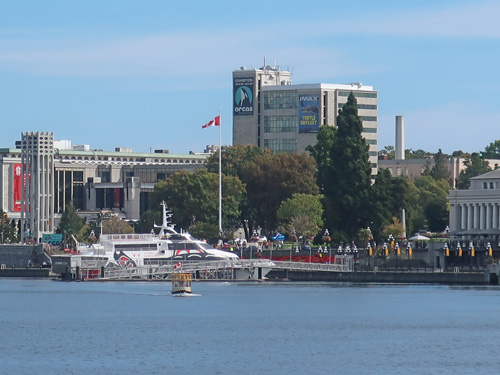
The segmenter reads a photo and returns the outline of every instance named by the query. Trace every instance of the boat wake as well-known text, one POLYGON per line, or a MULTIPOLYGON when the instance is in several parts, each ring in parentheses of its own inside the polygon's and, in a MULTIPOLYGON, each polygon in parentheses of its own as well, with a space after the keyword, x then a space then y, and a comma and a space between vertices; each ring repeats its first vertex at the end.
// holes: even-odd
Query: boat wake
POLYGON ((175 294, 171 294, 172 297, 197 297, 201 296, 201 294, 189 293, 177 293, 175 294))

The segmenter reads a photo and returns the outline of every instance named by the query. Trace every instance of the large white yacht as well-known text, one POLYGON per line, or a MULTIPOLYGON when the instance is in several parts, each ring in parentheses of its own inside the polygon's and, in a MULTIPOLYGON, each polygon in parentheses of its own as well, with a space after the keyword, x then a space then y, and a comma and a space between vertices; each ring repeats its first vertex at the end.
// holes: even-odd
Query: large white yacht
POLYGON ((169 222, 171 215, 163 201, 162 206, 163 217, 161 226, 154 225, 159 229, 159 233, 141 234, 102 234, 97 244, 79 246, 78 251, 83 255, 101 256, 108 260, 108 266, 116 265, 122 267, 133 267, 159 264, 163 261, 179 260, 217 260, 240 259, 235 253, 217 249, 205 242, 194 238, 187 232, 178 232, 174 229, 174 225, 169 222))

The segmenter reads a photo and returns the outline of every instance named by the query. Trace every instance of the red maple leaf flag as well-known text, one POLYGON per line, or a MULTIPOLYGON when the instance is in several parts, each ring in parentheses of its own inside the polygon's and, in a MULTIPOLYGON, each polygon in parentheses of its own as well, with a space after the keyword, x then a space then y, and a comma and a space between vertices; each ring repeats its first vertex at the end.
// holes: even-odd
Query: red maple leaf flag
POLYGON ((220 116, 221 115, 217 116, 213 119, 209 121, 209 122, 202 126, 202 128, 205 128, 215 126, 220 126, 220 116))

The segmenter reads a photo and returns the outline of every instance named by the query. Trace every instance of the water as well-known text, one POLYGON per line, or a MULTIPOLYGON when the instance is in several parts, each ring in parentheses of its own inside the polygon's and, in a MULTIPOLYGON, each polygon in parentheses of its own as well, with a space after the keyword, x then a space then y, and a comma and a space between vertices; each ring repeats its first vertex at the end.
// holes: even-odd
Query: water
POLYGON ((193 290, 199 297, 173 298, 170 294, 170 284, 158 282, 82 282, 58 282, 46 280, 0 279, 0 374, 198 374, 476 374, 496 374, 500 372, 500 287, 460 287, 409 285, 366 285, 319 283, 193 283, 193 290))

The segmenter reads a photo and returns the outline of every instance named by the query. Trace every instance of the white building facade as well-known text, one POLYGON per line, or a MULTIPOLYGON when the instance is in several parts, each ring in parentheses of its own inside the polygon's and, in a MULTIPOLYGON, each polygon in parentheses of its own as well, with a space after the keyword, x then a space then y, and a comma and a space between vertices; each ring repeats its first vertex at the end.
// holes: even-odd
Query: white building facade
POLYGON ((475 177, 471 178, 471 185, 469 189, 465 190, 451 190, 448 198, 450 206, 450 231, 466 234, 500 234, 500 168, 475 177))

